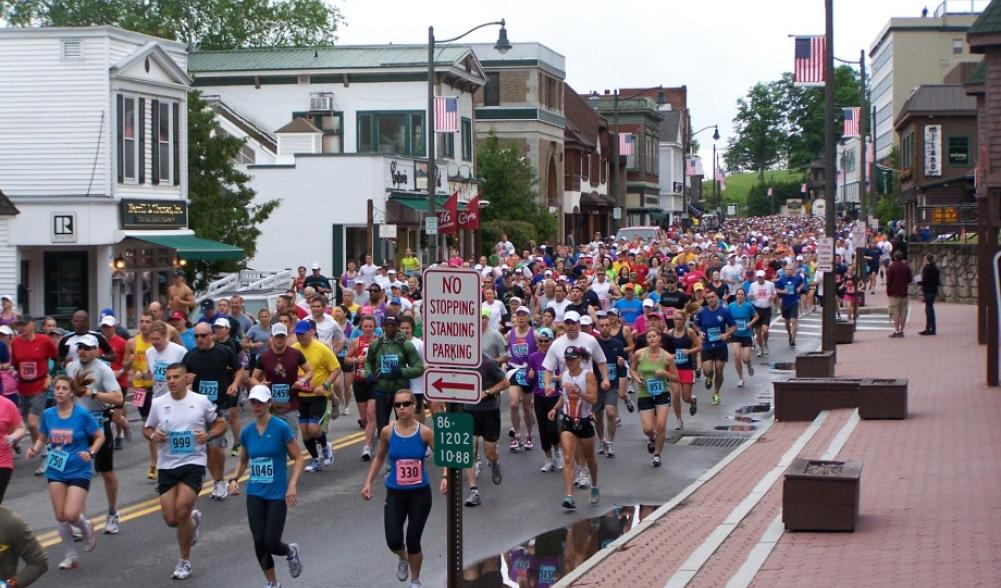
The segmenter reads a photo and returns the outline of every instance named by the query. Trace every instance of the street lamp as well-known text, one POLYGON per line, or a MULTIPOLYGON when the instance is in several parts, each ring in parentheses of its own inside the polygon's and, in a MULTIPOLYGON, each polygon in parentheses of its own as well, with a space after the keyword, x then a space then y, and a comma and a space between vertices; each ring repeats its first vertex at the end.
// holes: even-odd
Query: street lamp
MULTIPOLYGON (((481 28, 496 25, 500 25, 499 35, 494 47, 502 55, 507 53, 513 47, 508 40, 505 19, 484 23, 472 28, 464 33, 455 37, 436 41, 433 25, 428 27, 428 113, 427 117, 428 153, 428 173, 427 177, 428 187, 428 218, 436 218, 436 188, 437 180, 435 156, 435 146, 436 139, 434 119, 435 75, 434 50, 436 42, 445 43, 450 43, 458 40, 481 28)), ((436 233, 434 237, 429 240, 429 263, 436 263, 440 235, 436 233)))
MULTIPOLYGON (((713 137, 713 164, 714 162, 713 177, 715 183, 715 174, 716 170, 715 166, 716 154, 716 142, 720 137, 718 130, 718 125, 714 124, 705 127, 695 132, 690 135, 690 141, 698 134, 711 128, 714 129, 713 137)), ((687 214, 687 200, 684 203, 684 213, 687 214)))

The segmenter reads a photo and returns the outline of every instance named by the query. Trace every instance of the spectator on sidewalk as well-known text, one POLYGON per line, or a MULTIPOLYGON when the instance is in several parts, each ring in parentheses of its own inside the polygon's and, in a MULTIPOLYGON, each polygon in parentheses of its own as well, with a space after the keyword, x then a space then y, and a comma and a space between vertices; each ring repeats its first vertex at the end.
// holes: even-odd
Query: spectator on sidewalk
POLYGON ((905 259, 904 253, 898 250, 893 253, 893 260, 886 272, 887 293, 889 300, 889 310, 891 319, 894 324, 894 332, 889 336, 892 338, 905 336, 903 332, 907 316, 908 287, 913 278, 911 269, 905 259))
POLYGON ((939 269, 935 262, 935 255, 928 253, 925 258, 926 262, 921 273, 921 287, 925 303, 926 329, 918 334, 923 335, 936 335, 936 319, 934 307, 934 301, 937 296, 940 285, 940 276, 939 269))

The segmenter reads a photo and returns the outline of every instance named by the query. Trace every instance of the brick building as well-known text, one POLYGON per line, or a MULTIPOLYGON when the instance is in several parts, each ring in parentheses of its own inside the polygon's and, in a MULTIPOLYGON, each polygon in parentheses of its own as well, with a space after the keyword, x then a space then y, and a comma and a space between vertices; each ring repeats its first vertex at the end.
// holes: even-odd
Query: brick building
POLYGON ((589 242, 597 231, 606 236, 612 231, 612 219, 615 202, 611 195, 610 168, 612 160, 611 143, 608 120, 596 112, 583 97, 577 94, 568 84, 564 87, 564 108, 566 116, 566 124, 564 132, 564 200, 563 204, 565 233, 574 237, 573 242, 589 242))

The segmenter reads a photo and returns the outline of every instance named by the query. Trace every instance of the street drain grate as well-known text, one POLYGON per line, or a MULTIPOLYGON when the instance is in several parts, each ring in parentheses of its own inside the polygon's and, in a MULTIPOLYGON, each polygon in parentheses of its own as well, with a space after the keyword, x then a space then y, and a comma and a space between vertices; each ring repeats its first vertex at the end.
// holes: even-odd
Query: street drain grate
POLYGON ((745 441, 748 437, 740 436, 685 436, 678 439, 676 445, 686 445, 708 447, 736 447, 745 441))

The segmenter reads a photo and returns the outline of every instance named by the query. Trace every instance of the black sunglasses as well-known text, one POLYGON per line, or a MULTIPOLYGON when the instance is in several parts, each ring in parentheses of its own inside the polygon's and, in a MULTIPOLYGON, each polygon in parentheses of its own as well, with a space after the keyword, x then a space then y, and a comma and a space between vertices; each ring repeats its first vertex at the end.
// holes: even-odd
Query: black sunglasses
POLYGON ((193 335, 195 336, 193 337, 198 338, 210 337, 213 335, 210 333, 203 333, 201 334, 197 333, 193 335))
POLYGON ((413 406, 414 402, 412 401, 404 401, 402 402, 394 402, 393 406, 396 408, 401 408, 405 407, 409 408, 409 407, 413 406))

